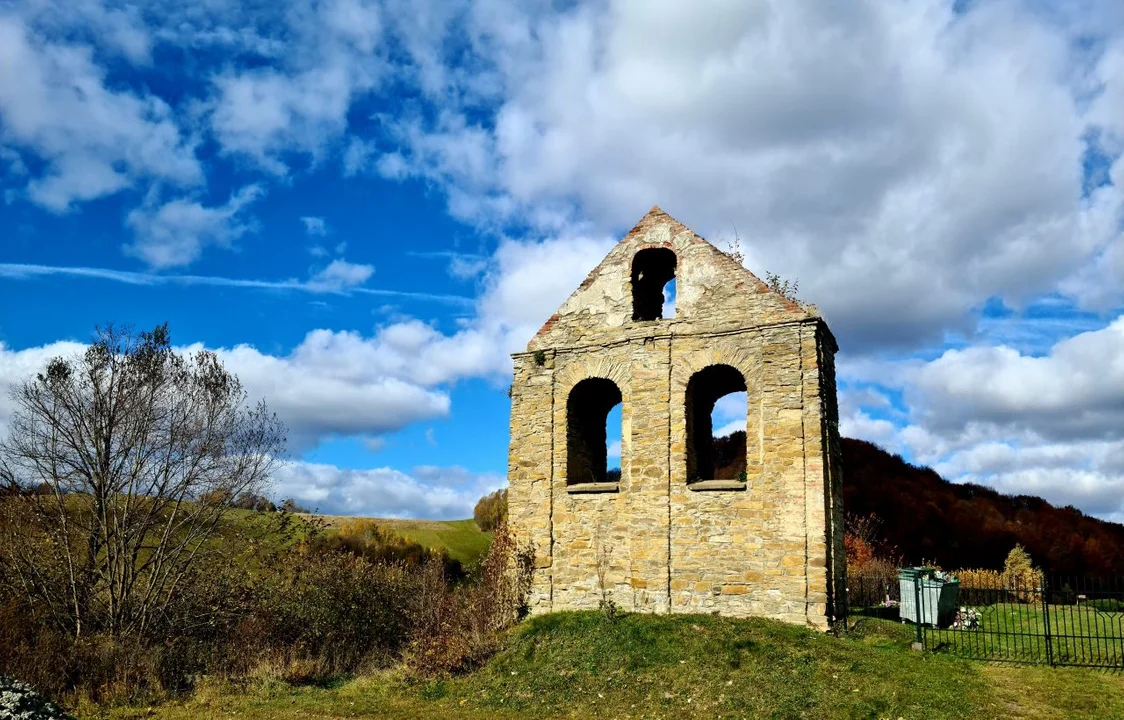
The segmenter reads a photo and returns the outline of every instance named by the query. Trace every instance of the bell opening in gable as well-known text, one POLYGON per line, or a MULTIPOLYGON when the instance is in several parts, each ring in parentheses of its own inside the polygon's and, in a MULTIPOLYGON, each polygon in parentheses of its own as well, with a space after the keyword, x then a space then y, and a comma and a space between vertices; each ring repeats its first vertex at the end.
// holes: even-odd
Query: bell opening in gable
POLYGON ((633 302, 633 321, 649 321, 669 318, 675 316, 675 283, 677 260, 675 253, 667 248, 648 248, 637 252, 633 259, 631 279, 633 302))

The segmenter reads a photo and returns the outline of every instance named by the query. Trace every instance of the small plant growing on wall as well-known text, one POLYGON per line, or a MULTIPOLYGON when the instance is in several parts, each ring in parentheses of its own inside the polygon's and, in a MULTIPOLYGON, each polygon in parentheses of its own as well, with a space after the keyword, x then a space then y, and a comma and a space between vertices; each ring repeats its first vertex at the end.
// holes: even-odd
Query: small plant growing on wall
POLYGON ((728 256, 733 259, 739 264, 743 264, 745 257, 740 245, 740 238, 737 234, 735 228, 735 234, 733 239, 726 242, 726 249, 722 251, 728 256))
MULTIPOLYGON (((791 280, 783 279, 777 274, 765 271, 765 282, 769 289, 801 305, 804 309, 817 311, 814 305, 804 302, 797 297, 799 283, 798 279, 791 280)), ((745 256, 740 244, 740 239, 735 228, 733 238, 725 240, 725 248, 720 251, 741 265, 744 264, 745 256)))
POLYGON ((620 609, 612 597, 612 591, 607 587, 606 578, 611 562, 613 547, 602 543, 599 548, 597 560, 597 575, 599 588, 601 596, 599 603, 599 609, 610 619, 614 619, 619 615, 620 609))
POLYGON ((766 271, 765 274, 765 281, 770 289, 793 301, 798 301, 797 295, 799 280, 782 280, 779 275, 766 271))
POLYGON ((542 366, 545 364, 546 358, 546 353, 542 350, 536 350, 533 354, 534 360, 537 366, 542 366))

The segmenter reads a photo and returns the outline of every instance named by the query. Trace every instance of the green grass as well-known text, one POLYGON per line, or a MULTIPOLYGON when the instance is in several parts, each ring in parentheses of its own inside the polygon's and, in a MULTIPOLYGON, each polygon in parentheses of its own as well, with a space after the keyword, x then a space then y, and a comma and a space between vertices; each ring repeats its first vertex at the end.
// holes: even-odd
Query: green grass
MULTIPOLYGON (((956 653, 999 660, 1033 661, 1044 662, 1047 658, 1044 638, 1047 618, 1040 604, 999 603, 976 609, 979 615, 979 628, 970 630, 943 629, 926 631, 927 637, 937 648, 956 653)), ((1124 664, 1124 612, 1102 612, 1087 604, 1079 605, 1050 605, 1048 618, 1053 656, 1056 662, 1082 664, 1100 661, 1118 665, 1124 664)))
POLYGON ((836 638, 810 630, 762 619, 737 620, 707 616, 622 615, 613 620, 597 612, 549 614, 525 622, 509 635, 505 649, 483 668, 467 676, 437 681, 412 680, 400 670, 383 671, 323 687, 298 687, 262 680, 244 688, 207 684, 189 700, 152 709, 117 709, 113 717, 384 718, 631 718, 1093 718, 1124 717, 1124 676, 1087 670, 985 665, 954 656, 910 651, 911 628, 893 622, 861 619, 848 637, 836 638))
POLYGON ((999 665, 980 665, 980 671, 992 687, 991 716, 1015 719, 1060 720, 1124 718, 1124 677, 1118 672, 1095 671, 1079 668, 1059 668, 999 665))
MULTIPOLYGON (((491 534, 481 531, 472 519, 449 521, 434 521, 405 519, 371 518, 379 527, 393 532, 428 548, 445 548, 451 558, 458 560, 467 567, 478 560, 487 550, 491 541, 491 534)), ((317 515, 317 517, 327 523, 329 528, 357 518, 350 517, 317 515)))
POLYGON ((251 537, 264 545, 283 549, 293 541, 307 536, 308 522, 314 519, 321 521, 329 530, 346 522, 356 520, 370 520, 380 527, 429 548, 445 548, 453 559, 459 560, 466 567, 476 562, 487 550, 491 541, 491 533, 482 532, 472 519, 449 521, 441 521, 300 514, 293 514, 294 530, 284 541, 277 531, 277 514, 237 509, 231 509, 227 513, 219 530, 220 535, 232 537, 251 537))

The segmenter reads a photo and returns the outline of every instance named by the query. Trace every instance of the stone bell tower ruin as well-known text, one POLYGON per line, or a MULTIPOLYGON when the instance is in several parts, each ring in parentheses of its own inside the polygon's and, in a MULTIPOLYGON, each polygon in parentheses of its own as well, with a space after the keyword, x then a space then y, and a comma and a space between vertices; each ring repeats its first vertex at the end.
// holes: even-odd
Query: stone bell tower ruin
POLYGON ((536 545, 536 567, 532 604, 534 611, 594 608, 605 598, 628 610, 668 613, 713 612, 733 616, 765 616, 823 628, 845 612, 845 559, 833 335, 818 314, 773 291, 733 259, 655 207, 608 254, 514 360, 509 471, 509 518, 518 536, 536 545), (745 467, 735 477, 717 478, 710 414, 720 396, 746 392, 745 467), (619 477, 606 473, 606 417, 621 404, 621 469, 619 477), (664 284, 676 279, 675 317, 663 319, 664 284))

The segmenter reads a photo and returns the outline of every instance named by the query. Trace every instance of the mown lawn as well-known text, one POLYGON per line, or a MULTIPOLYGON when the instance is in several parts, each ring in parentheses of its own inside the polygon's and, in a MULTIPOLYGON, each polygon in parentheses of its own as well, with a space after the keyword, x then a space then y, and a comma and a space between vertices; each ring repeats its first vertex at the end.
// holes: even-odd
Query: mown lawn
POLYGON ((987 665, 953 656, 910 651, 911 628, 884 621, 861 619, 851 634, 843 639, 763 619, 737 620, 707 616, 622 615, 612 620, 599 612, 550 614, 530 620, 511 633, 505 651, 471 675, 440 681, 413 681, 400 670, 388 670, 322 687, 296 687, 264 680, 241 688, 206 683, 190 700, 151 709, 115 709, 111 717, 239 718, 590 718, 1124 718, 1124 675, 1086 670, 987 665))
POLYGON ((945 652, 961 654, 969 657, 1028 662, 1046 662, 1048 656, 1045 639, 1047 623, 1051 637, 1050 648, 1054 661, 1060 664, 1099 665, 1124 667, 1124 612, 1104 612, 1091 605, 1050 605, 1048 619, 1042 605, 1035 603, 998 603, 975 608, 978 614, 978 627, 973 629, 925 629, 927 646, 945 652))

